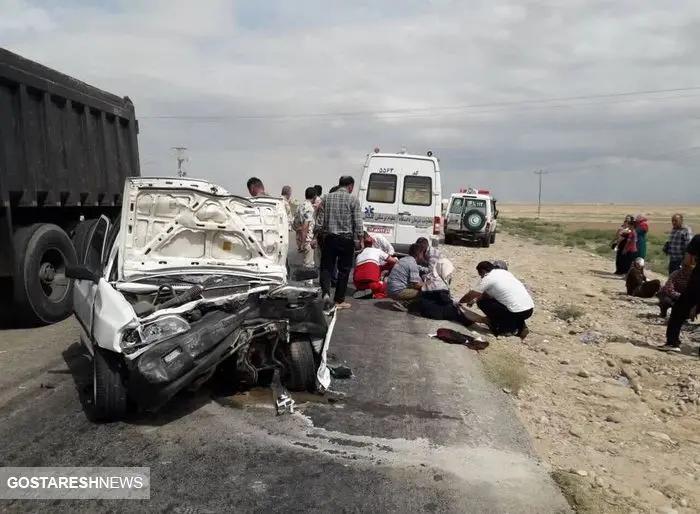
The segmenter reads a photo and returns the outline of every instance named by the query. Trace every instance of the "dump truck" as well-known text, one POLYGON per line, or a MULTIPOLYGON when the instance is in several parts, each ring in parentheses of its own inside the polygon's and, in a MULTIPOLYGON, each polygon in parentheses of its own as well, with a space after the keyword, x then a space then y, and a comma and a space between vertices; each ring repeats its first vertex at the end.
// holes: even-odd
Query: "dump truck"
POLYGON ((113 219, 120 215, 125 177, 140 175, 137 135, 138 127, 133 104, 128 97, 119 97, 0 48, 0 304, 5 315, 22 324, 49 324, 65 318, 72 312, 73 282, 65 277, 66 267, 74 263, 84 249, 92 226, 103 215, 113 219))

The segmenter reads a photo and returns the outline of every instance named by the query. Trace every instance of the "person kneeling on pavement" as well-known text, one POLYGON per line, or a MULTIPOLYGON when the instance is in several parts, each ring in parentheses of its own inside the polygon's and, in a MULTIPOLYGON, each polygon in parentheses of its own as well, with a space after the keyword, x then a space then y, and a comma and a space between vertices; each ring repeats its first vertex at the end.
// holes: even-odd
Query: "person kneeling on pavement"
POLYGON ((386 298, 386 283, 382 281, 382 273, 390 271, 397 261, 396 257, 392 257, 382 250, 373 246, 365 239, 363 242, 364 248, 358 255, 356 259, 356 265, 353 274, 353 283, 356 289, 355 298, 364 298, 371 296, 375 299, 381 299, 386 298))
POLYGON ((666 318, 668 310, 672 308, 675 303, 686 289, 694 267, 690 261, 684 261, 679 269, 671 273, 667 281, 658 293, 660 313, 661 318, 666 318))
POLYGON ((460 299, 459 303, 469 306, 476 304, 486 316, 481 316, 472 311, 465 309, 464 313, 467 318, 475 322, 487 325, 495 336, 515 334, 523 340, 528 335, 529 331, 525 321, 533 315, 534 302, 524 285, 508 271, 496 268, 492 262, 483 261, 478 264, 476 268, 481 280, 477 285, 460 299))
POLYGON ((626 282, 627 295, 644 298, 652 298, 657 294, 661 286, 660 281, 656 279, 652 280, 647 280, 644 270, 645 262, 643 258, 639 257, 634 260, 633 265, 628 272, 626 282))
POLYGON ((406 305, 417 299, 423 284, 421 272, 426 273, 430 271, 426 268, 418 266, 417 259, 421 254, 422 249, 418 244, 413 244, 409 247, 408 256, 402 258, 398 262, 392 269, 387 282, 387 292, 390 297, 396 301, 394 305, 398 310, 407 311, 406 305))

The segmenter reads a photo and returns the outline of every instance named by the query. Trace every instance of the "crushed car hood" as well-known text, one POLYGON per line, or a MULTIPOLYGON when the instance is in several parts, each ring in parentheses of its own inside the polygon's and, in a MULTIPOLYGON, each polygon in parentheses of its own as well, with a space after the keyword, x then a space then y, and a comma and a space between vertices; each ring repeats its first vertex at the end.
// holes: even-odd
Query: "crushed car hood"
POLYGON ((284 280, 286 276, 286 261, 288 245, 288 220, 282 199, 267 197, 249 199, 229 194, 225 189, 205 181, 181 178, 129 178, 126 182, 123 200, 118 259, 121 280, 132 280, 171 271, 224 272, 244 271, 284 280))

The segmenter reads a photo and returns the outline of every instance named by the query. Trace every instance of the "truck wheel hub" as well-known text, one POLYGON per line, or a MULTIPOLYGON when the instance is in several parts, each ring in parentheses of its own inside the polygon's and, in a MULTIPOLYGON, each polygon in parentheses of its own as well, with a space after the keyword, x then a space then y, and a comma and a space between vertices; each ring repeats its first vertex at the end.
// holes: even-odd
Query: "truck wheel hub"
POLYGON ((54 267, 50 262, 45 262, 41 264, 39 272, 39 276, 42 281, 46 283, 52 282, 54 280, 56 272, 54 267))

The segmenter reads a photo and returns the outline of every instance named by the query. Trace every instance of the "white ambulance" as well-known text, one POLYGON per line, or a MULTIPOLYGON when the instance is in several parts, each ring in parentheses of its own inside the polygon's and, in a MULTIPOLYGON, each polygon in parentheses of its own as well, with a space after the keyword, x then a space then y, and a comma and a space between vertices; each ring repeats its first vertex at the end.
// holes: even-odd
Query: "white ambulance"
POLYGON ((364 228, 370 235, 381 234, 391 242, 398 252, 406 252, 409 246, 420 237, 425 237, 436 247, 441 233, 441 183, 438 159, 429 152, 425 155, 412 155, 405 153, 381 153, 377 147, 373 153, 368 155, 362 171, 362 176, 358 194, 363 213, 364 228))

